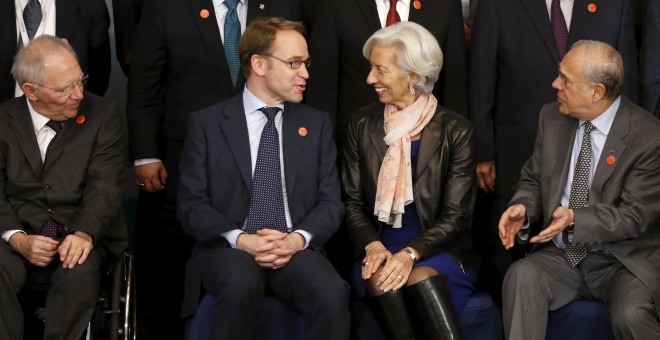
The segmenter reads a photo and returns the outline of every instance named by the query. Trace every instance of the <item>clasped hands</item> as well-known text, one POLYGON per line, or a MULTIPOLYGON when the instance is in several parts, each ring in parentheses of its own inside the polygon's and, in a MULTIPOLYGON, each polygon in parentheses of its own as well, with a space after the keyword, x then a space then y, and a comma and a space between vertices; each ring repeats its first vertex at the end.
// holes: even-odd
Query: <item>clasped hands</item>
POLYGON ((270 229, 261 229, 255 234, 241 233, 236 240, 236 247, 252 255, 258 265, 264 268, 271 269, 278 269, 283 267, 288 264, 294 254, 304 248, 305 244, 305 238, 298 232, 286 233, 270 229))
MULTIPOLYGON (((503 245, 507 250, 513 247, 516 234, 521 230, 526 218, 526 207, 521 204, 517 204, 510 207, 503 213, 498 226, 499 231, 499 235, 503 245)), ((545 228, 537 235, 530 239, 530 243, 544 243, 550 241, 559 234, 574 221, 574 214, 573 210, 563 206, 560 206, 554 210, 552 215, 553 219, 549 226, 545 228)))
POLYGON ((376 286, 384 292, 400 289, 405 285, 412 270, 413 266, 413 262, 409 255, 403 252, 399 252, 394 254, 387 250, 382 243, 378 241, 374 241, 365 247, 366 255, 363 260, 362 265, 362 279, 369 280, 373 275, 376 279, 376 286))
POLYGON ((49 237, 40 235, 27 235, 20 232, 13 234, 9 240, 9 244, 20 254, 31 263, 40 267, 44 267, 51 263, 58 253, 63 268, 73 269, 77 264, 83 264, 93 248, 93 241, 90 235, 81 231, 77 231, 67 235, 61 243, 58 241, 49 237))

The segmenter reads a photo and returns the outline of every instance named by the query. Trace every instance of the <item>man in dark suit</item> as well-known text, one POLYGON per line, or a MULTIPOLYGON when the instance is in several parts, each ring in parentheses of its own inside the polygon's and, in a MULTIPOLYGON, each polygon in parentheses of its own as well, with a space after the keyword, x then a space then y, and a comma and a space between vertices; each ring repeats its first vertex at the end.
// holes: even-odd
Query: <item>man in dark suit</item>
POLYGON ((533 248, 529 255, 512 264, 505 278, 503 288, 503 318, 507 339, 544 339, 549 310, 555 310, 574 300, 584 298, 601 299, 609 309, 614 334, 620 339, 651 339, 659 335, 660 287, 660 121, 621 95, 624 69, 620 54, 608 44, 594 41, 579 41, 568 52, 559 67, 559 75, 552 84, 557 91, 557 102, 545 105, 539 116, 540 121, 533 154, 523 168, 510 205, 500 219, 499 232, 503 245, 508 249, 513 246, 515 237, 520 242, 532 242, 533 248), (535 228, 536 222, 542 222, 542 228, 535 228))
MULTIPOLYGON (((379 100, 372 88, 365 81, 370 68, 368 60, 362 54, 363 45, 373 33, 385 26, 390 1, 357 0, 319 1, 310 41, 310 52, 316 64, 322 66, 311 70, 310 82, 305 101, 309 105, 321 110, 330 112, 336 125, 336 136, 341 144, 347 126, 354 111, 363 106, 379 100)), ((467 115, 467 86, 465 58, 465 33, 463 28, 462 9, 460 0, 440 1, 403 1, 394 0, 399 21, 411 21, 422 25, 436 37, 442 50, 444 66, 437 84, 433 92, 440 104, 463 115, 467 115)))
MULTIPOLYGON (((480 0, 477 7, 470 46, 469 71, 470 118, 474 125, 477 144, 477 174, 479 187, 486 193, 494 192, 494 201, 491 214, 486 211, 481 215, 492 216, 488 221, 473 224, 473 235, 488 235, 490 249, 481 249, 497 268, 493 272, 490 292, 500 291, 501 279, 512 259, 500 247, 496 231, 497 220, 505 209, 524 162, 531 155, 538 121, 538 113, 542 105, 555 99, 556 95, 550 85, 557 74, 557 67, 568 46, 581 39, 591 39, 606 42, 620 51, 626 70, 624 92, 631 100, 636 101, 637 75, 635 38, 631 0, 618 0, 603 2, 584 0, 480 0), (554 35, 551 21, 552 3, 557 5, 555 26, 559 27, 562 19, 565 34, 561 52, 557 46, 562 38, 561 34, 554 35)), ((479 195, 476 206, 483 206, 483 195, 479 195)), ((490 262, 484 261, 484 266, 488 266, 490 262)))
POLYGON ((648 4, 645 22, 643 32, 643 41, 640 56, 640 105, 657 117, 660 117, 660 63, 657 61, 660 60, 660 0, 651 0, 648 4))
MULTIPOLYGON (((213 105, 241 92, 245 80, 237 69, 233 79, 226 53, 226 27, 230 1, 225 0, 217 7, 212 0, 153 0, 145 2, 133 47, 128 85, 127 111, 131 157, 135 162, 135 181, 143 190, 140 195, 136 220, 137 267, 156 269, 143 276, 138 272, 138 281, 156 288, 142 294, 138 301, 141 310, 150 311, 160 324, 152 330, 163 334, 155 334, 155 338, 168 337, 182 337, 183 324, 178 320, 183 289, 184 264, 190 253, 191 241, 183 232, 175 216, 179 161, 188 113, 213 105), (169 320, 163 326, 159 321, 164 319, 169 320)), ((234 1, 239 34, 250 21, 259 16, 279 16, 294 20, 301 19, 299 0, 234 1)))
MULTIPOLYGON (((107 7, 104 0, 18 0, 24 8, 28 3, 35 2, 42 13, 40 21, 34 28, 36 36, 43 34, 55 35, 66 40, 74 49, 78 56, 79 63, 83 71, 90 76, 85 89, 102 97, 107 90, 111 68, 111 51, 108 30, 110 21, 107 7)), ((0 1, 0 103, 21 94, 17 89, 17 85, 10 72, 15 53, 18 49, 18 43, 23 31, 27 37, 23 41, 28 40, 23 19, 23 8, 16 9, 15 5, 16 1, 0 1)))
POLYGON ((307 317, 306 336, 310 339, 349 339, 348 286, 318 250, 338 228, 344 212, 336 166, 336 150, 332 136, 332 126, 328 115, 299 103, 302 99, 308 76, 309 56, 304 36, 306 29, 299 23, 273 18, 253 22, 244 33, 240 45, 241 65, 247 81, 242 93, 224 102, 194 113, 190 117, 182 154, 179 196, 179 216, 185 230, 196 241, 191 258, 186 265, 186 295, 183 308, 183 317, 195 314, 203 290, 215 297, 213 339, 251 339, 254 335, 257 310, 266 290, 307 317))
POLYGON ((82 72, 72 48, 56 36, 42 35, 18 52, 12 71, 26 95, 0 104, 0 232, 3 239, 0 243, 0 338, 11 340, 23 338, 23 314, 16 294, 33 278, 50 283, 46 304, 47 311, 44 339, 80 339, 96 306, 102 268, 127 246, 127 232, 121 212, 123 195, 123 171, 125 164, 124 132, 121 115, 113 105, 96 96, 82 91, 88 77, 82 72))

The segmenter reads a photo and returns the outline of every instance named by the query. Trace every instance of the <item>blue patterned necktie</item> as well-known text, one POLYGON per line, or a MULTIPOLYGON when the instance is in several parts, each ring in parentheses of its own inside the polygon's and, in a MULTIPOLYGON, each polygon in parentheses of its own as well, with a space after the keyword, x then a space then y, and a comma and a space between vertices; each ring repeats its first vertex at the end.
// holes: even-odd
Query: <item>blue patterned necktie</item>
MULTIPOLYGON (((574 171, 573 178, 569 200, 569 208, 574 209, 584 208, 587 204, 589 191, 589 183, 592 155, 592 149, 590 139, 590 134, 595 128, 591 122, 585 122, 582 143, 574 171)), ((582 244, 574 245, 568 243, 565 247, 565 253, 567 260, 572 267, 576 267, 587 255, 587 244, 582 244)))
MULTIPOLYGON (((42 225, 41 230, 41 235, 49 237, 56 239, 60 235, 64 235, 66 229, 64 225, 49 217, 47 221, 42 225)), ((45 124, 55 131, 56 135, 52 138, 47 147, 46 152, 46 159, 57 137, 62 130, 62 123, 58 121, 50 120, 45 124)))
MULTIPOLYGON (((23 11, 23 19, 26 29, 28 37, 31 41, 33 39, 40 25, 42 20, 42 16, 41 5, 38 0, 30 0, 25 7, 23 11)), ((19 48, 23 46, 22 36, 19 34, 19 40, 18 44, 19 48)))
POLYGON ((240 67, 240 63, 238 47, 241 34, 241 27, 236 9, 237 7, 238 0, 225 0, 224 3, 228 9, 225 20, 224 27, 224 49, 230 72, 233 86, 236 87, 237 79, 240 67))
POLYGON ((260 141, 257 157, 255 170, 252 182, 250 205, 246 228, 247 233, 254 234, 258 230, 266 228, 276 230, 287 233, 287 229, 284 206, 280 161, 279 135, 275 126, 274 118, 281 108, 275 107, 264 107, 259 110, 265 114, 268 120, 263 130, 260 141))
POLYGON ((552 0, 551 7, 551 25, 556 46, 559 53, 560 60, 562 60, 567 51, 568 33, 567 25, 560 5, 560 0, 552 0))

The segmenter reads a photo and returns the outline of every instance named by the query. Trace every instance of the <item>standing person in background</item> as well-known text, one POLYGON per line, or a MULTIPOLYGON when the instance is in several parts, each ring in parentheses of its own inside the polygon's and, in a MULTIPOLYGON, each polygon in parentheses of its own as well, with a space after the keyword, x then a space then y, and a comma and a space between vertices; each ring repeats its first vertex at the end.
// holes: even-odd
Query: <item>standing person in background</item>
MULTIPOLYGON (((502 249, 497 234, 497 221, 506 207, 525 161, 532 153, 538 122, 538 113, 542 105, 556 99, 556 93, 550 85, 556 76, 557 66, 572 43, 581 39, 591 39, 606 42, 616 48, 622 54, 626 75, 623 92, 634 102, 637 97, 637 63, 632 0, 615 0, 597 3, 585 0, 479 0, 472 33, 469 62, 470 118, 474 126, 477 146, 477 182, 483 192, 494 194, 491 211, 482 211, 476 216, 490 216, 489 220, 473 225, 473 235, 488 239, 478 242, 485 245, 480 250, 485 257, 493 262, 483 261, 482 278, 487 280, 485 289, 499 302, 501 280, 513 256, 502 249)), ((485 206, 478 201, 477 206, 485 206)))
POLYGON ((104 95, 107 89, 111 70, 111 53, 108 29, 110 24, 108 9, 104 0, 7 0, 0 2, 0 102, 22 95, 22 90, 10 73, 15 54, 19 48, 39 35, 46 34, 57 36, 67 41, 76 52, 80 65, 84 72, 90 76, 86 90, 100 96, 104 95))
POLYGON ((121 67, 124 74, 128 77, 129 73, 129 69, 135 35, 139 21, 142 15, 142 7, 145 0, 112 0, 116 51, 116 57, 121 67))
POLYGON ((146 0, 138 27, 131 57, 127 104, 130 154, 134 164, 135 183, 142 189, 138 202, 136 226, 137 266, 151 270, 137 270, 141 286, 151 288, 140 293, 143 302, 139 308, 148 309, 157 326, 152 329, 155 338, 183 338, 183 321, 179 318, 183 292, 184 265, 193 243, 183 232, 175 216, 179 161, 189 113, 212 105, 229 98, 242 91, 245 80, 241 73, 238 55, 238 41, 247 24, 259 16, 278 16, 299 21, 301 11, 298 0, 263 0, 259 1, 237 0, 146 0))
POLYGON ((660 20, 660 0, 651 0, 648 4, 648 11, 646 14, 646 20, 644 24, 643 35, 643 42, 641 47, 640 60, 640 105, 657 117, 660 117, 660 20))

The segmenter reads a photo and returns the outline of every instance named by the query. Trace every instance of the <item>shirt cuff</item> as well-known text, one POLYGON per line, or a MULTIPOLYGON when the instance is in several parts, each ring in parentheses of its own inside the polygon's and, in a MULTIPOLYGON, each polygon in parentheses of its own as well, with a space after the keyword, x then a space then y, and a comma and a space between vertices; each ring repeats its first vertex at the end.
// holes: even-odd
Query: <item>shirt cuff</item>
POLYGON ((27 235, 24 231, 20 230, 9 230, 2 233, 2 238, 7 242, 9 242, 9 240, 14 234, 19 232, 27 235))
POLYGON ((529 221, 528 216, 526 216, 525 221, 525 222, 519 231, 518 230, 517 237, 522 241, 527 241, 529 238, 530 231, 529 228, 529 221))
POLYGON ((237 238, 240 234, 244 233, 244 231, 239 229, 235 229, 224 233, 221 233, 222 236, 226 238, 232 248, 237 248, 236 245, 237 238))
POLYGON ((303 250, 308 248, 313 237, 309 232, 302 230, 296 230, 292 232, 296 232, 302 235, 305 240, 305 244, 303 248, 303 250))
POLYGON ((147 158, 143 159, 138 159, 134 161, 134 165, 135 167, 148 164, 159 162, 161 162, 161 160, 157 158, 147 158))

